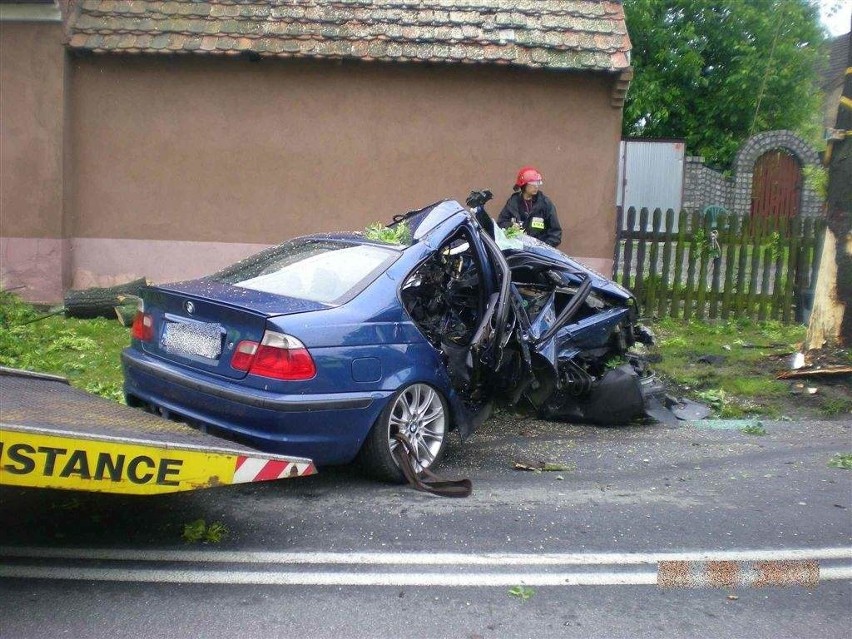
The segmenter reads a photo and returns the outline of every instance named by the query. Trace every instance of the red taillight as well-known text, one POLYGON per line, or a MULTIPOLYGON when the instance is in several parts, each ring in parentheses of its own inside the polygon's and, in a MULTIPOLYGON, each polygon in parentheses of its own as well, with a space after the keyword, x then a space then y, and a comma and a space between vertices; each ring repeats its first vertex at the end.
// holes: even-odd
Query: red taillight
POLYGON ((145 342, 152 341, 154 334, 154 321, 151 315, 144 312, 144 304, 140 301, 132 326, 131 335, 133 339, 139 340, 145 342))
POLYGON ((271 331, 266 331, 260 343, 246 340, 239 342, 232 357, 231 366, 238 370, 246 371, 254 375, 291 381, 311 379, 316 373, 315 365, 309 352, 299 340, 287 335, 271 331))
POLYGON ((257 342, 249 341, 240 341, 237 346, 232 357, 231 365, 235 370, 248 371, 251 367, 254 356, 258 349, 259 345, 257 342))

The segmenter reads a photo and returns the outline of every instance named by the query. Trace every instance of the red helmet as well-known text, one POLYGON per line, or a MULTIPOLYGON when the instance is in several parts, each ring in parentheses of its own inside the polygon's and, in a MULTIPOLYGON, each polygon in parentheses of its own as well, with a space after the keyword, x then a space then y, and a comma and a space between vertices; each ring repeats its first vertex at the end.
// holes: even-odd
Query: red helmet
POLYGON ((531 182, 542 182, 542 175, 533 167, 527 166, 520 169, 517 176, 515 186, 517 188, 522 188, 531 182))

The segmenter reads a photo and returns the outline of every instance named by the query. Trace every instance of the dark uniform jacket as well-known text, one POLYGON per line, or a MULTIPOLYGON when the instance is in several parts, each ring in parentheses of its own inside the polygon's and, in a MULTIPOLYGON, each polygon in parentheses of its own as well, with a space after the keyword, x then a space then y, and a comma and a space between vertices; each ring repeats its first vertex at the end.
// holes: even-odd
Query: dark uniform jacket
POLYGON ((502 228, 507 228, 517 222, 526 234, 555 247, 560 244, 562 237, 562 230, 557 215, 555 207, 551 200, 540 191, 532 200, 531 210, 527 214, 527 208, 520 192, 513 194, 507 201, 498 218, 498 225, 502 228))

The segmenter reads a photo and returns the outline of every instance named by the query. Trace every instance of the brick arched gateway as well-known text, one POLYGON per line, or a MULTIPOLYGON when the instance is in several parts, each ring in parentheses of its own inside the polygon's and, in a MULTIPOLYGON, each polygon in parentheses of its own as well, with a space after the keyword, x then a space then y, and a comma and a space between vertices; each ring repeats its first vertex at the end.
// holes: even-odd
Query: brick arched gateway
MULTIPOLYGON (((734 184, 733 209, 739 213, 751 213, 752 191, 755 172, 755 165, 760 157, 771 151, 780 150, 792 155, 802 167, 820 165, 820 158, 815 149, 798 135, 788 130, 762 132, 750 138, 741 148, 737 155, 734 166, 735 173, 734 184)), ((818 215, 822 206, 822 201, 816 193, 805 184, 801 190, 801 201, 798 210, 800 215, 809 216, 818 215)))

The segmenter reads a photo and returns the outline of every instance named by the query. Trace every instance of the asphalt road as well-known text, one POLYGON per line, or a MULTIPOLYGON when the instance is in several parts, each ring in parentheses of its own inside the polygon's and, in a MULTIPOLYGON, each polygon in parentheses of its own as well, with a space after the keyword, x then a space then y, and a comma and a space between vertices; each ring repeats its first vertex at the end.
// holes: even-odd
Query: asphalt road
POLYGON ((402 487, 371 483, 351 469, 328 469, 313 477, 148 498, 0 488, 0 637, 284 637, 306 633, 318 637, 614 637, 668 636, 847 637, 852 613, 852 472, 827 466, 834 454, 852 452, 852 422, 840 421, 812 423, 764 422, 766 435, 693 427, 592 428, 504 416, 493 419, 464 446, 454 439, 440 472, 447 477, 467 476, 473 481, 474 495, 464 499, 439 498, 402 487), (736 561, 747 570, 758 561, 772 558, 817 561, 820 579, 816 586, 661 588, 656 583, 660 561, 687 560, 695 575, 710 560, 736 561), (200 519, 223 524, 229 531, 219 543, 189 544, 181 538, 185 524, 200 519), (562 464, 564 471, 536 473, 514 470, 514 462, 562 464))

